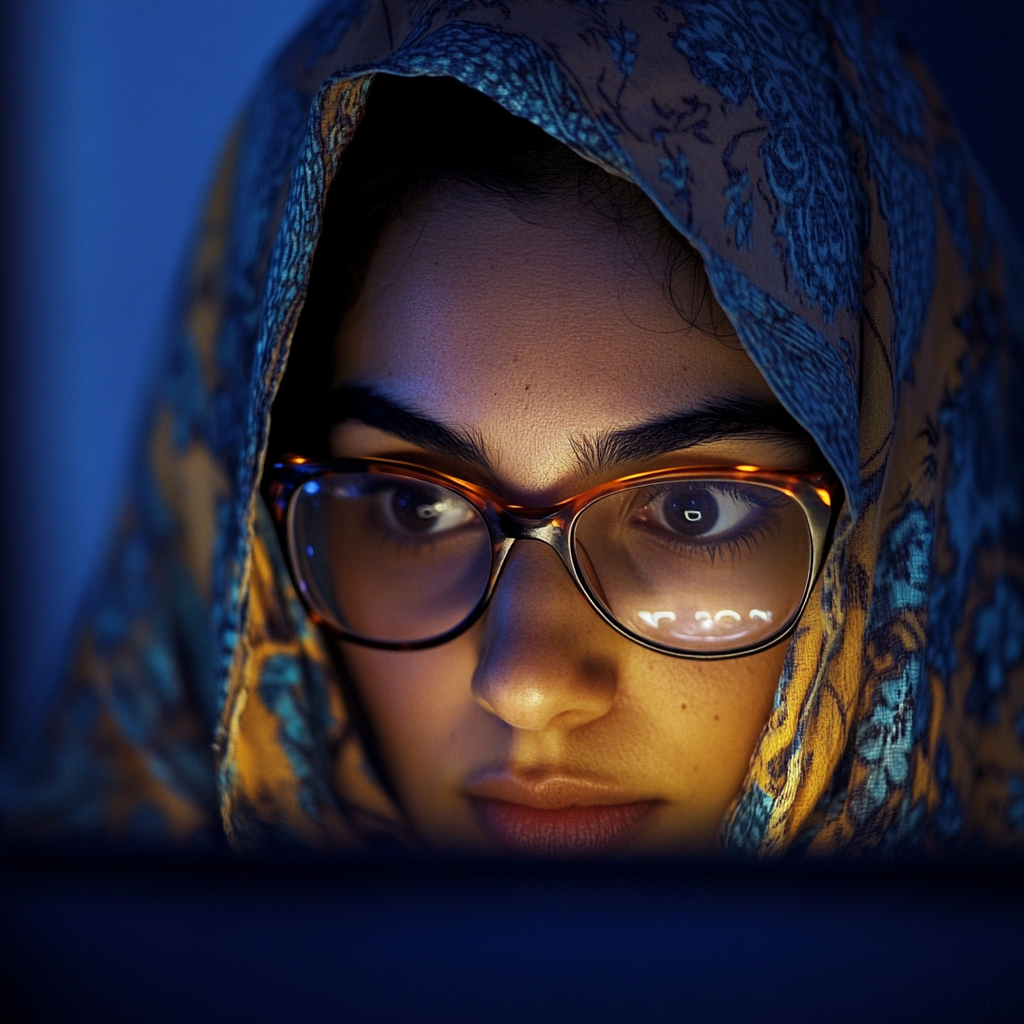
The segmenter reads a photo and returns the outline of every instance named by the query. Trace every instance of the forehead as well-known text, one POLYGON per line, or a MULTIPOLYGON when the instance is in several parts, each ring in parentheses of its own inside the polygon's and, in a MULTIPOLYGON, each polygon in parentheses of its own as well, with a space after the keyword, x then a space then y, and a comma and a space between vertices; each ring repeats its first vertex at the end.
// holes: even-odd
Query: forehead
MULTIPOLYGON (((502 472, 515 485, 540 486, 567 472, 572 460, 571 436, 618 430, 727 396, 772 397, 767 385, 734 336, 714 338, 686 323, 667 294, 665 256, 606 217, 574 202, 511 207, 503 202, 432 199, 386 229, 373 255, 361 297, 344 321, 339 339, 336 381, 370 384, 391 398, 445 424, 474 432, 487 444, 502 472)), ((676 293, 689 299, 699 281, 677 278, 676 293)), ((716 321, 720 329, 727 321, 719 310, 716 321)), ((710 327, 707 307, 700 313, 710 327)))

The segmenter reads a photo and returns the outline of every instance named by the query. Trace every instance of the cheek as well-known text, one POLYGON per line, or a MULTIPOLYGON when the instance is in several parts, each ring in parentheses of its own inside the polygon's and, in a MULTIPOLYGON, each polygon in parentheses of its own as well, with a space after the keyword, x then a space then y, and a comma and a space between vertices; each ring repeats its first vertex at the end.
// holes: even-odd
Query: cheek
MULTIPOLYGON (((705 794, 729 792, 729 798, 743 780, 753 748, 769 716, 788 645, 782 644, 758 655, 726 661, 699 663, 659 657, 622 660, 616 711, 573 738, 585 747, 591 742, 602 750, 582 753, 603 754, 611 763, 644 762, 644 776, 660 775, 665 790, 690 789, 698 780, 705 794)), ((424 793, 428 788, 459 787, 467 766, 498 757, 511 741, 509 727, 477 705, 470 686, 480 653, 474 631, 438 648, 417 652, 385 652, 346 643, 343 653, 363 700, 394 782, 403 794, 424 793)))
POLYGON ((680 708, 684 713, 692 708, 704 723, 703 736, 724 752, 734 748, 743 759, 745 769, 747 760, 769 716, 788 646, 783 644, 759 654, 723 661, 702 663, 699 673, 692 673, 685 689, 691 701, 684 696, 680 708))
POLYGON ((785 643, 768 651, 735 660, 699 663, 672 662, 658 666, 642 689, 647 693, 645 718, 650 738, 652 770, 669 802, 658 833, 650 837, 652 847, 663 850, 691 848, 711 850, 722 818, 745 779, 754 748, 769 718, 787 650, 785 643))
POLYGON ((346 643, 342 651, 363 700, 392 780, 409 806, 424 797, 426 791, 455 787, 461 779, 460 769, 474 748, 481 745, 480 729, 486 728, 485 717, 472 699, 471 680, 477 657, 476 646, 465 636, 440 647, 420 652, 385 652, 346 643))

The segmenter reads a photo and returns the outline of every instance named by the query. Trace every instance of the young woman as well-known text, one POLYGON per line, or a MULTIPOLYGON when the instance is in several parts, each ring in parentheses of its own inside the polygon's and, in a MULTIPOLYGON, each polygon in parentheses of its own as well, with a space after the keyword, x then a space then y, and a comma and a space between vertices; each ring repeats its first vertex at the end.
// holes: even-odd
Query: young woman
POLYGON ((328 7, 286 51, 251 104, 226 155, 203 226, 171 368, 154 413, 146 464, 104 584, 83 628, 73 675, 27 821, 64 834, 189 842, 223 833, 240 851, 294 845, 330 850, 394 843, 422 851, 538 855, 914 855, 1018 846, 1024 835, 1024 594, 1020 558, 1020 421, 1013 408, 1024 338, 1021 257, 923 72, 873 9, 812 2, 519 3, 453 1, 328 7))

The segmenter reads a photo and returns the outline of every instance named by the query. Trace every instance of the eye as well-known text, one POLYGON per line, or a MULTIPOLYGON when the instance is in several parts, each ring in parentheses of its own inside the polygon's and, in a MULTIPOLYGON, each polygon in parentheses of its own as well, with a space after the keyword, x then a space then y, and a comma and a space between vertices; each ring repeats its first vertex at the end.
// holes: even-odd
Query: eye
POLYGON ((470 504, 448 490, 427 485, 404 484, 378 493, 379 506, 389 526, 398 532, 416 535, 438 534, 456 529, 475 519, 475 512, 470 504))
POLYGON ((671 484, 659 490, 644 506, 639 519, 681 537, 695 539, 713 539, 731 534, 742 528, 761 505, 753 496, 726 485, 701 483, 671 484))

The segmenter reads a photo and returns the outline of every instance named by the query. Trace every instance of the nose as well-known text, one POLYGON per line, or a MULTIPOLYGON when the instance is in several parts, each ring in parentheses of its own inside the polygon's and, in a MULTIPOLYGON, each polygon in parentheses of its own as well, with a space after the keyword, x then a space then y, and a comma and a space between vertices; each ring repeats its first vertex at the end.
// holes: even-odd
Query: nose
POLYGON ((613 651, 617 635, 601 620, 575 586, 554 550, 534 540, 519 540, 513 547, 489 606, 483 627, 483 645, 473 679, 474 696, 479 704, 514 728, 535 731, 555 728, 568 731, 606 715, 615 699, 617 669, 613 651))

